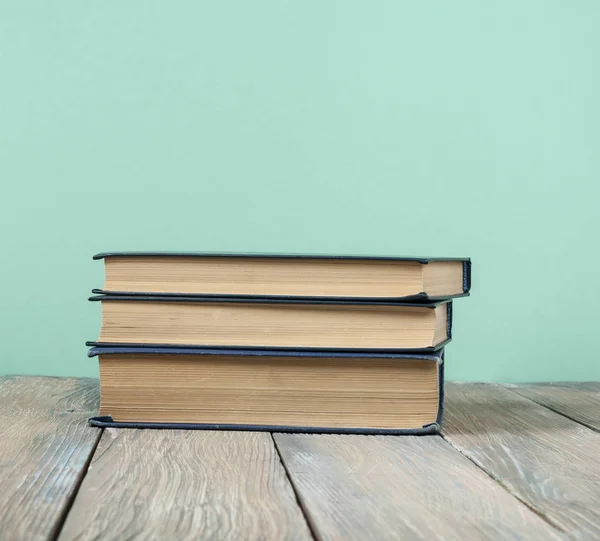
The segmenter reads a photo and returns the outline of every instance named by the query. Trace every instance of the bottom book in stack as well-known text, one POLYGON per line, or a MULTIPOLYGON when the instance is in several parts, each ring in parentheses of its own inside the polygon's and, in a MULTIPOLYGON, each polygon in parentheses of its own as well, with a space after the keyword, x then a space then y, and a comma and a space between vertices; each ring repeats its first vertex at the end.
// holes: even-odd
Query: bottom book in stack
POLYGON ((406 434, 426 434, 439 432, 443 408, 443 349, 430 353, 346 353, 334 352, 132 347, 94 347, 89 352, 90 357, 99 356, 101 399, 99 416, 89 420, 92 426, 134 428, 196 428, 328 433, 406 434))

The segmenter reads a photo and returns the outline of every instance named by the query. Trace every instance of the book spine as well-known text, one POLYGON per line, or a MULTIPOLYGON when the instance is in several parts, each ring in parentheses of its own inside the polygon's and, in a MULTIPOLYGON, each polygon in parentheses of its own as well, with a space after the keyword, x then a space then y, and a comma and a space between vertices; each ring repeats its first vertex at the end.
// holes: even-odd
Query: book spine
POLYGON ((438 426, 438 430, 440 429, 443 421, 444 407, 444 381, 445 377, 444 372, 445 349, 438 364, 439 398, 438 414, 437 416, 436 423, 438 426))
POLYGON ((463 261, 463 293, 469 293, 471 286, 471 261, 463 261))

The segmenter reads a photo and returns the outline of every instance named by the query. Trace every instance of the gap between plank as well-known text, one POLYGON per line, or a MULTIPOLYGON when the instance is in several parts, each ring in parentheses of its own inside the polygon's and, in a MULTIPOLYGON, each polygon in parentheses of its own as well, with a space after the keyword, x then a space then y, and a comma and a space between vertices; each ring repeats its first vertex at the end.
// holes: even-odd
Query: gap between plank
POLYGON ((96 451, 104 431, 104 428, 98 429, 98 435, 95 441, 87 459, 76 480, 71 494, 67 500, 61 512, 49 534, 48 541, 57 541, 63 528, 69 513, 74 503, 88 470, 96 451))
POLYGON ((316 526, 311 519, 307 509, 302 500, 299 492, 287 467, 280 451, 276 440, 273 433, 270 433, 271 438, 275 449, 286 476, 294 494, 297 503, 304 517, 311 535, 314 540, 318 541, 322 541, 322 537, 318 533, 316 526))
POLYGON ((547 409, 568 419, 580 425, 597 433, 600 433, 600 430, 594 427, 589 425, 582 421, 574 418, 565 413, 545 404, 543 404, 528 396, 524 395, 520 393, 516 390, 505 384, 501 384, 502 387, 507 390, 538 405, 547 409))
POLYGON ((442 431, 441 435, 442 439, 448 443, 451 447, 455 449, 472 463, 486 474, 510 495, 538 516, 552 527, 562 533, 567 533, 567 530, 551 519, 542 511, 536 507, 512 492, 508 486, 502 482, 502 480, 469 456, 459 447, 446 437, 442 431))

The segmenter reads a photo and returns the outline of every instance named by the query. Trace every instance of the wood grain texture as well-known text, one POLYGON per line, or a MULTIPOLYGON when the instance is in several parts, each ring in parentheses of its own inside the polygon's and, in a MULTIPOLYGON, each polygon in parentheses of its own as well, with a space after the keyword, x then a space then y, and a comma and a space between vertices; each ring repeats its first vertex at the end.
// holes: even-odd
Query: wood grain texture
POLYGON ((245 432, 150 430, 126 430, 106 429, 104 433, 90 467, 59 538, 63 541, 144 539, 149 540, 289 540, 308 541, 312 538, 269 434, 245 432))
POLYGON ((71 379, 32 377, 0 377, 0 537, 4 541, 32 541, 53 539, 79 483, 87 462, 98 440, 101 431, 88 426, 87 419, 98 412, 98 381, 91 379, 71 379))
POLYGON ((446 411, 443 431, 444 437, 478 465, 503 484, 506 488, 553 524, 573 536, 588 539, 600 539, 600 434, 519 395, 501 386, 478 384, 450 384, 446 385, 446 411))
POLYGON ((557 531, 513 497, 481 470, 439 437, 342 436, 275 434, 274 438, 297 493, 319 539, 332 540, 470 540, 559 539, 557 531))
POLYGON ((557 383, 506 385, 509 389, 586 426, 600 432, 600 382, 587 382, 577 383, 557 383))

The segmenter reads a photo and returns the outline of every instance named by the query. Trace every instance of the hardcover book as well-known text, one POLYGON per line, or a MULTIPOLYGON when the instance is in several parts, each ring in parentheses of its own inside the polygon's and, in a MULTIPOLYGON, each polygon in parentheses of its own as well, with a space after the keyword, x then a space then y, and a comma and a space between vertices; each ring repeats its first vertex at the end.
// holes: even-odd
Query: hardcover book
POLYGON ((440 350, 451 339, 452 313, 452 301, 423 304, 396 302, 367 303, 363 302, 252 299, 234 298, 220 299, 199 297, 117 296, 95 296, 89 300, 102 302, 102 326, 98 340, 87 345, 145 345, 183 347, 218 347, 270 349, 428 351, 440 350))
POLYGON ((92 426, 134 428, 192 428, 308 432, 390 434, 422 434, 438 432, 442 417, 443 395, 443 350, 430 353, 403 354, 277 351, 266 350, 141 348, 129 347, 95 347, 88 352, 90 357, 99 356, 101 400, 99 416, 89 420, 92 426))
POLYGON ((302 255, 273 254, 124 252, 98 254, 93 258, 105 261, 105 284, 103 289, 94 289, 94 293, 122 294, 126 295, 221 296, 244 297, 321 298, 426 302, 468 295, 471 287, 471 262, 469 258, 389 257, 302 255))

